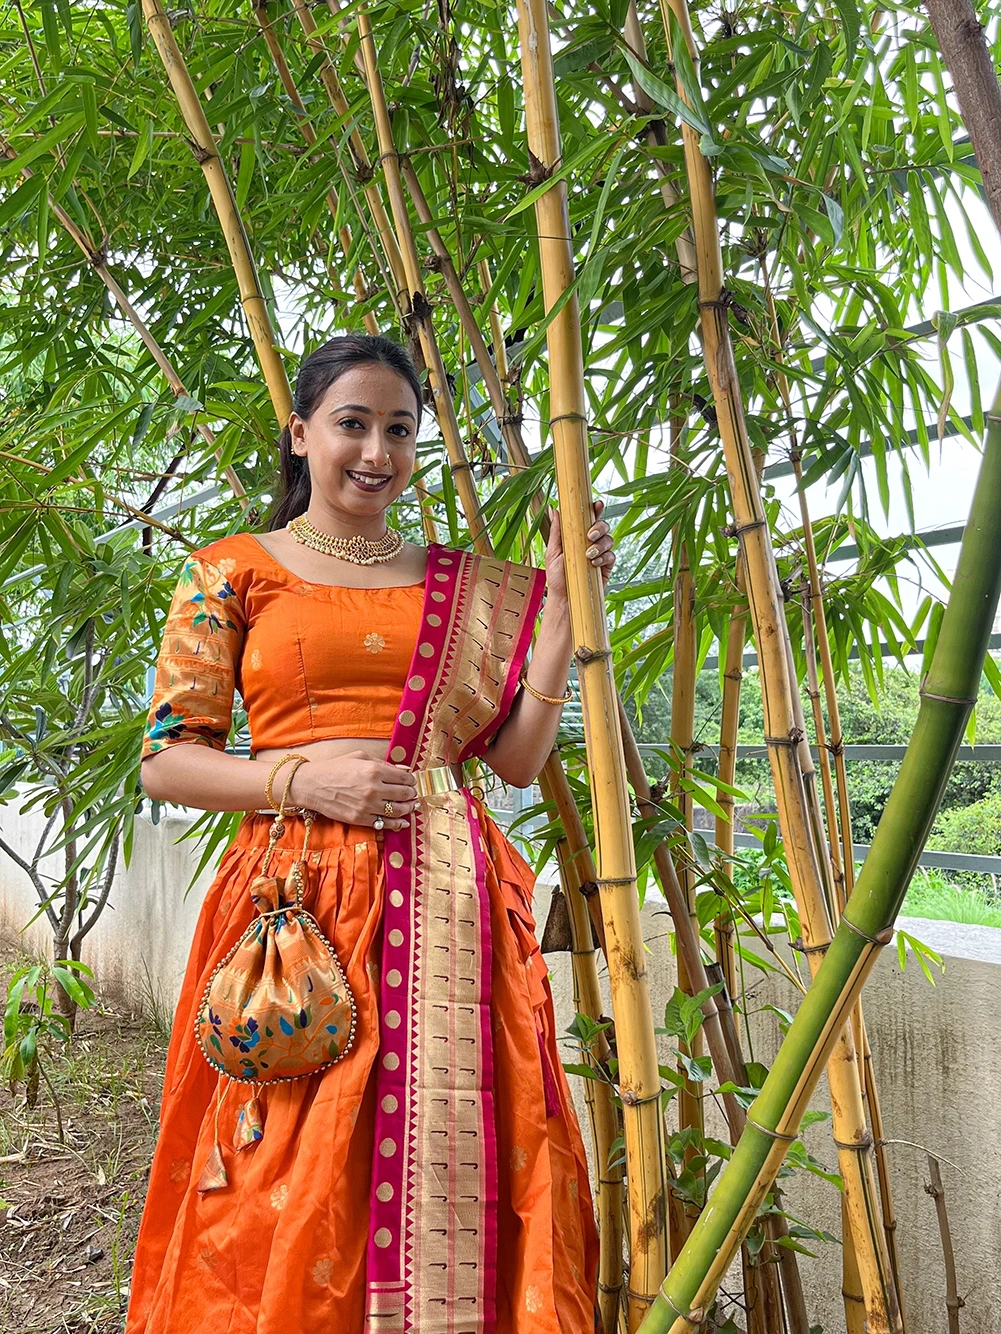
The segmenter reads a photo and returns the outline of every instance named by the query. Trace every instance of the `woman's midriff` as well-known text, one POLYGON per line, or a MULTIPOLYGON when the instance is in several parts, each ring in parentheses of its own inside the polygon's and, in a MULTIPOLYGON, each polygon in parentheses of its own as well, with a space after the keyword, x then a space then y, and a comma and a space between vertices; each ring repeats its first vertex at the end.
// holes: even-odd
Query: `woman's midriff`
POLYGON ((263 749, 255 752, 255 759, 260 762, 272 764, 291 752, 307 756, 311 761, 331 760, 353 752, 364 751, 369 758, 377 760, 385 760, 388 747, 388 739, 374 738, 332 738, 298 745, 283 749, 263 749))

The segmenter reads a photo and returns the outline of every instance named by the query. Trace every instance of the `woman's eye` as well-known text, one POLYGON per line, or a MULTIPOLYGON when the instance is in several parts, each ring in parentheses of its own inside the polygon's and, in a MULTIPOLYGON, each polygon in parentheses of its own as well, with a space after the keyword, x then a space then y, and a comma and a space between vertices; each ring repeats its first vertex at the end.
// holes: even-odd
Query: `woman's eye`
POLYGON ((346 419, 342 419, 339 423, 340 426, 345 427, 362 426, 363 424, 358 418, 348 418, 346 419))
POLYGON ((411 429, 404 424, 400 423, 390 427, 390 430, 400 435, 401 438, 408 438, 411 429))

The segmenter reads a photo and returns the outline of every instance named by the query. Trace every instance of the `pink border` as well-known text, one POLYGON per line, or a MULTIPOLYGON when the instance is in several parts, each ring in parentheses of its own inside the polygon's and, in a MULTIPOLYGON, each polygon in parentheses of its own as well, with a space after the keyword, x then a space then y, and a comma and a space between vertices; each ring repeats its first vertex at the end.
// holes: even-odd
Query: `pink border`
POLYGON ((481 916, 481 978, 479 1002, 480 1008, 482 1052, 481 1059, 483 1088, 481 1105, 482 1115, 481 1142, 484 1146, 483 1217, 484 1236, 482 1250, 486 1272, 482 1292, 484 1334, 492 1334, 496 1327, 498 1228, 498 1159, 495 1109, 493 1092, 495 1080, 491 1015, 492 995, 492 935, 489 896, 486 883, 486 867, 478 813, 472 794, 467 787, 464 791, 467 816, 470 828, 481 916))
MULTIPOLYGON (((376 1118, 367 1262, 368 1309, 374 1313, 403 1305, 403 1330, 414 1330, 415 1275, 406 1268, 410 1240, 420 1225, 410 1199, 410 1166, 418 1149, 412 1138, 416 1121, 418 1038, 413 1013, 414 985, 422 965, 420 927, 423 910, 421 875, 423 832, 419 814, 408 831, 387 831, 384 837, 385 892, 376 1118), (386 979, 394 968, 403 975, 403 987, 391 988, 386 979), (376 1246, 374 1238, 384 1230, 391 1236, 389 1246, 376 1246), (384 1020, 394 1010, 401 1020, 393 1029, 384 1020), (379 1146, 390 1139, 395 1149, 384 1157, 379 1146), (390 1199, 379 1200, 378 1188, 391 1186, 390 1199), (396 1057, 396 1069, 386 1069, 386 1056, 396 1057), (388 1112, 382 1104, 389 1095, 396 1100, 388 1112), (391 866, 392 854, 400 854, 401 866, 391 866), (401 900, 395 907, 391 900, 395 892, 401 900)), ((431 543, 429 549, 421 626, 394 730, 386 758, 413 768, 426 744, 433 691, 462 610, 462 590, 475 576, 479 557, 431 543), (428 616, 440 614, 440 626, 429 625, 428 616), (420 689, 411 688, 413 677, 424 678, 420 689), (409 712, 414 720, 405 724, 400 719, 409 712)), ((490 908, 478 813, 468 788, 463 788, 479 897, 481 958, 479 992, 481 1047, 481 1142, 484 1152, 482 1265, 482 1327, 485 1334, 492 1334, 496 1326, 498 1169, 493 1089, 493 1040, 491 1020, 492 952, 490 908)), ((535 571, 510 670, 495 718, 461 755, 481 754, 510 709, 544 592, 544 573, 535 571)))
POLYGON ((472 739, 460 756, 461 760, 479 757, 484 753, 491 739, 507 717, 515 695, 519 688, 520 670, 532 641, 536 622, 546 589, 546 579, 544 570, 536 569, 533 573, 533 581, 527 600, 525 613, 508 680, 505 685, 498 711, 495 717, 477 736, 472 739))

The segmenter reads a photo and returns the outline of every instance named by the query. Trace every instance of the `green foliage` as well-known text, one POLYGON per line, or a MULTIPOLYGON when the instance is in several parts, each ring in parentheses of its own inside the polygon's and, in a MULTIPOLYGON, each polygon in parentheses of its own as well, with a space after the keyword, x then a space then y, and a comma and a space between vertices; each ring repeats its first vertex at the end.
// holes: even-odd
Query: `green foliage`
POLYGON ((52 1097, 59 1125, 59 1137, 62 1142, 62 1124, 60 1108, 46 1070, 46 1065, 58 1049, 65 1046, 72 1037, 71 1019, 57 1009, 55 1002, 60 991, 71 998, 75 1006, 86 1009, 94 1003, 94 994, 86 980, 93 975, 87 967, 74 960, 58 960, 54 963, 40 962, 24 965, 13 973, 7 989, 3 1029, 3 1048, 0 1054, 0 1078, 9 1084, 12 1092, 23 1082, 28 1107, 33 1108, 37 1105, 40 1083, 44 1081, 52 1097))

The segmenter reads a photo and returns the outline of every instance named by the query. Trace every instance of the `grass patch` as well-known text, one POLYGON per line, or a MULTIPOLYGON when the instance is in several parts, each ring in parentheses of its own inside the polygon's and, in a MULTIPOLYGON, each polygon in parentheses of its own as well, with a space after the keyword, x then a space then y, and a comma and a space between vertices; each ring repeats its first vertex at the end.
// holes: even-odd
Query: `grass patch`
POLYGON ((944 920, 967 924, 1001 928, 1001 903, 981 891, 961 887, 949 881, 938 871, 918 869, 907 892, 901 912, 905 915, 935 920, 944 920))

